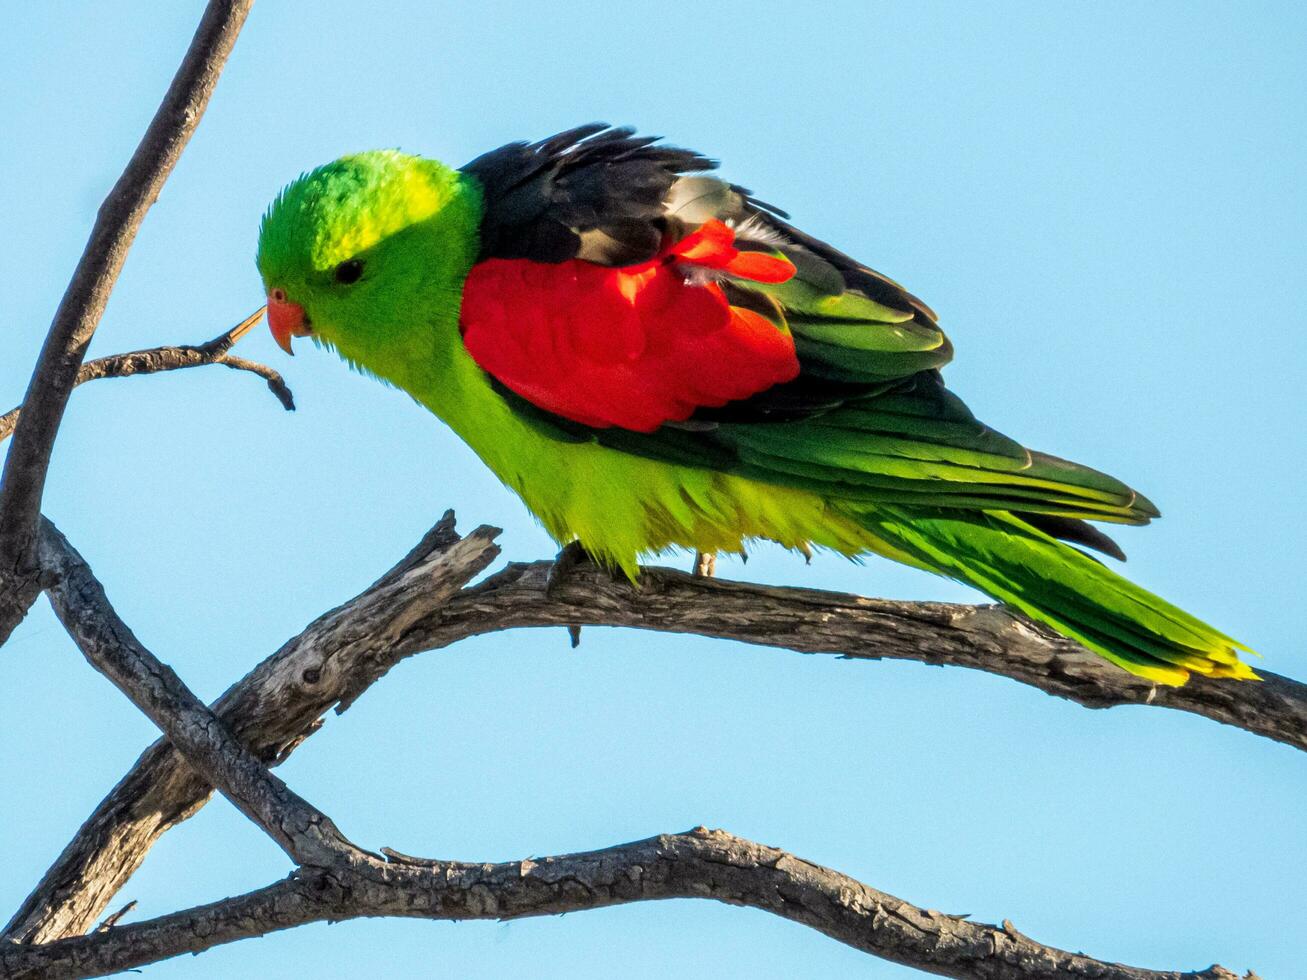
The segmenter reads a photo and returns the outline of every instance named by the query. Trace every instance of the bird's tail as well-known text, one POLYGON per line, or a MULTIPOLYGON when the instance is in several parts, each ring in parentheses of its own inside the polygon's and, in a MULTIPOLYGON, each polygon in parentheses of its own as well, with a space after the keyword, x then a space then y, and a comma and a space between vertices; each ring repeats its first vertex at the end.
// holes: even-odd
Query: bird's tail
POLYGON ((1177 686, 1185 683, 1191 671, 1213 677, 1258 679, 1250 667, 1240 660, 1237 652, 1248 648, 1164 600, 1121 577, 1091 557, 1004 511, 966 512, 940 509, 926 514, 887 507, 859 514, 859 520, 867 530, 891 547, 939 574, 968 584, 1072 638, 1130 672, 1156 682, 1177 686))

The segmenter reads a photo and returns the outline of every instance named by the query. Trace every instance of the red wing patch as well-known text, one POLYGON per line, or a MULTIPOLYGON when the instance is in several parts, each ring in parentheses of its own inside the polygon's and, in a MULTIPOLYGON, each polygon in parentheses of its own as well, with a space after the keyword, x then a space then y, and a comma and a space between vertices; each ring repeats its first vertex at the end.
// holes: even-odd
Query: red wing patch
POLYGON ((483 370, 539 408, 586 425, 650 432, 669 421, 684 421, 700 407, 718 407, 796 377, 800 369, 791 336, 755 311, 731 306, 718 284, 687 281, 688 265, 719 269, 736 278, 781 283, 795 274, 793 264, 772 255, 735 249, 732 229, 712 220, 650 262, 614 269, 575 259, 552 265, 517 259, 490 259, 474 266, 462 294, 461 326, 466 350, 483 370))

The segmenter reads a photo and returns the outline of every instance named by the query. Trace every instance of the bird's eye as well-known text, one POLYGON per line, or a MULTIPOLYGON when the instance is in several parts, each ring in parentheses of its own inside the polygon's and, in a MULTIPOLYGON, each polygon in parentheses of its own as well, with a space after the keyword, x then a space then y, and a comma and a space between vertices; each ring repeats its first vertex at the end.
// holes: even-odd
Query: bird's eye
POLYGON ((364 266, 362 261, 357 259, 349 259, 336 266, 334 270, 334 277, 336 282, 347 285, 355 283, 361 278, 364 266))

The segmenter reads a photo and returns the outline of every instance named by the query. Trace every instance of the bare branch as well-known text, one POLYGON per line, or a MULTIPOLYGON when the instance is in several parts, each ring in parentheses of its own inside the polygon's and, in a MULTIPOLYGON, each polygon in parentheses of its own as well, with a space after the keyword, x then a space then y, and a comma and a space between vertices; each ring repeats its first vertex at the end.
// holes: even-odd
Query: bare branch
POLYGON ((107 916, 96 929, 97 932, 105 932, 117 925, 120 921, 138 905, 138 900, 132 899, 116 911, 107 916))
POLYGON ((51 522, 42 520, 40 548, 41 565, 53 582, 47 590, 53 609, 90 664, 103 674, 158 726, 191 767, 265 831, 299 864, 330 864, 350 847, 331 820, 288 788, 231 735, 224 723, 188 689, 175 672, 146 649, 117 614, 88 565, 51 522))
POLYGON ((820 931, 859 950, 946 977, 992 980, 1074 980, 1238 980, 1236 975, 1216 965, 1200 972, 1154 971, 1108 963, 1040 944, 1018 932, 1008 921, 996 927, 921 908, 831 870, 724 832, 697 828, 598 851, 496 864, 426 861, 389 852, 393 863, 370 860, 358 869, 306 869, 281 882, 252 893, 105 932, 37 946, 0 946, 0 971, 11 980, 91 977, 316 921, 336 921, 365 916, 391 916, 444 920, 507 919, 556 914, 668 898, 695 898, 760 909, 820 931))
MULTIPOLYGON (((74 386, 103 378, 121 378, 217 364, 263 377, 271 391, 287 411, 295 410, 293 395, 280 374, 268 366, 229 354, 232 346, 262 318, 264 312, 262 308, 228 331, 200 345, 165 346, 113 355, 87 362, 79 369, 74 386)), ((0 441, 9 437, 16 427, 22 410, 20 405, 0 416, 0 441)))
MULTIPOLYGON (((420 578, 399 589, 411 570, 457 539, 449 513, 410 554, 364 594, 316 621, 225 693, 213 707, 235 735, 264 762, 279 763, 318 727, 321 714, 337 703, 341 711, 400 660, 419 651, 445 647, 475 635, 513 628, 573 624, 618 625, 723 638, 809 653, 830 653, 853 659, 904 659, 935 665, 957 665, 1003 675, 1095 709, 1124 704, 1161 705, 1198 714, 1307 750, 1307 686, 1269 673, 1259 684, 1193 678, 1184 688, 1157 688, 1000 607, 903 602, 812 590, 768 587, 692 576, 661 568, 645 568, 638 590, 583 564, 547 590, 551 562, 513 565, 477 586, 453 592, 493 559, 492 530, 481 528, 466 539, 477 568, 468 572, 462 558, 439 552, 430 592, 420 578)), ((91 816, 11 922, 5 935, 25 941, 48 941, 88 930, 160 836, 203 806, 211 790, 164 741, 149 748, 91 816)))
MULTIPOLYGON (((496 529, 483 527, 460 539, 455 530, 453 513, 446 513, 405 558, 360 595, 317 619, 217 700, 212 710, 253 754, 266 764, 277 764, 318 727, 322 713, 363 688, 359 677, 379 678, 394 661, 390 654, 402 636, 497 558, 496 529)), ((89 930, 162 833, 196 812, 211 794, 211 786, 192 769, 165 739, 152 745, 89 818, 12 919, 0 939, 40 943, 89 930)))
POLYGON ((460 595, 404 637, 395 659, 420 651, 445 647, 472 636, 519 627, 564 626, 571 624, 619 626, 728 639, 801 652, 867 660, 893 659, 966 667, 1004 676, 1093 709, 1125 705, 1154 705, 1189 712, 1307 751, 1307 685, 1263 670, 1259 684, 1195 676, 1183 687, 1161 687, 1133 675, 1002 606, 898 601, 808 589, 764 586, 692 575, 665 568, 644 568, 639 589, 582 565, 551 589, 545 589, 552 562, 513 565, 460 595))
POLYGON ((82 361, 138 228, 199 123, 253 0, 210 0, 193 40, 156 114, 121 177, 103 203, 85 249, 55 315, 23 402, 25 408, 0 477, 0 644, 5 641, 41 589, 35 542, 41 501, 54 440, 82 361))
POLYGON ((0 972, 6 977, 94 976, 312 921, 383 915, 462 920, 544 915, 663 898, 705 898, 767 910, 876 955, 946 976, 992 980, 1090 976, 1112 980, 1226 980, 1235 976, 1218 967, 1190 974, 1127 968, 1040 945, 1004 923, 1001 929, 922 909, 781 851, 703 828, 593 852, 502 864, 431 861, 390 853, 390 863, 351 845, 324 814, 296 795, 269 771, 316 729, 329 706, 342 711, 401 658, 481 633, 521 626, 603 624, 695 633, 805 651, 959 664, 1005 675, 1091 707, 1150 702, 1193 712, 1307 749, 1307 687, 1273 675, 1262 686, 1198 680, 1180 691, 1157 690, 1000 609, 886 602, 799 590, 765 589, 652 570, 639 590, 586 571, 547 589, 549 563, 512 566, 489 582, 454 594, 498 554, 489 528, 458 540, 449 515, 409 556, 358 598, 321 617, 209 708, 141 644, 117 615, 86 563, 39 511, 53 445, 72 388, 88 380, 219 364, 257 374, 290 411, 294 402, 280 374, 229 353, 259 314, 205 345, 148 349, 82 363, 136 232, 196 127, 253 0, 210 0, 195 37, 144 138, 105 202, 50 328, 22 407, 0 417, 0 440, 15 435, 0 480, 0 644, 8 637, 42 587, 83 654, 166 733, 102 804, 15 917, 0 946, 0 972), (87 928, 163 832, 201 807, 215 785, 302 866, 292 878, 251 894, 142 923, 119 927, 124 908, 92 935, 46 942, 87 928))
MULTIPOLYGON (((165 826, 158 819, 163 809, 195 810, 209 793, 205 783, 168 744, 156 744, 138 764, 160 778, 145 794, 164 786, 196 795, 150 800, 155 824, 115 822, 124 805, 144 802, 115 792, 78 837, 83 842, 117 834, 122 845, 111 855, 93 845, 74 853, 91 866, 60 859, 10 936, 29 944, 0 946, 0 963, 6 977, 98 975, 313 921, 385 915, 447 919, 516 918, 664 898, 707 898, 771 911, 870 953, 946 976, 992 980, 1089 976, 1116 980, 1232 980, 1235 975, 1218 967, 1192 974, 1124 967, 1043 946, 1013 929, 979 924, 917 907, 777 850, 702 829, 596 852, 498 865, 427 861, 388 851, 389 864, 334 835, 304 845, 286 824, 334 827, 231 742, 220 722, 138 644, 112 611, 85 564, 47 523, 43 532, 43 558, 57 575, 50 599, 84 651, 181 745, 196 765, 298 858, 318 864, 260 892, 145 922, 51 943, 40 937, 89 914, 87 878, 75 902, 58 892, 75 875, 116 862, 123 881, 165 826)), ((578 570, 548 590, 550 562, 516 566, 449 599, 466 575, 457 573, 426 595, 431 572, 460 546, 448 514, 411 553, 360 597, 321 618, 220 700, 216 708, 242 721, 241 736, 276 762, 313 731, 320 712, 336 701, 343 707, 402 657, 426 645, 447 643, 492 628, 645 618, 650 625, 812 649, 794 636, 830 632, 836 637, 910 646, 916 660, 975 643, 973 619, 995 610, 877 601, 814 592, 715 582, 664 570, 648 570, 638 590, 591 570, 578 570), (293 695, 303 700, 307 684, 314 707, 269 741, 293 695), (711 631, 695 617, 713 620, 711 631)), ((1055 643, 1010 616, 1005 625, 985 624, 991 637, 1014 631, 1027 643, 1055 643)), ((489 531, 484 537, 480 568, 494 556, 489 531)), ((133 772, 118 790, 142 783, 133 772)))
POLYGON ((213 362, 235 370, 254 374, 264 379, 270 392, 276 397, 286 411, 295 411, 295 405, 293 395, 280 373, 268 366, 258 362, 232 355, 227 355, 213 362))

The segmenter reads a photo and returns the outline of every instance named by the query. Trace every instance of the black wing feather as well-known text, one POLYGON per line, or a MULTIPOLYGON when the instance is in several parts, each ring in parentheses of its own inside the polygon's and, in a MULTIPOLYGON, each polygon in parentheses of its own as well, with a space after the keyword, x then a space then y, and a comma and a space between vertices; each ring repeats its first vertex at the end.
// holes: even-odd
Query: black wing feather
POLYGON ((513 143, 483 155, 461 169, 480 181, 484 197, 480 258, 526 259, 553 264, 579 257, 611 266, 647 261, 659 251, 670 223, 663 202, 679 175, 713 169, 717 163, 693 151, 654 145, 656 137, 636 136, 631 128, 613 128, 594 122, 533 144, 513 143))

